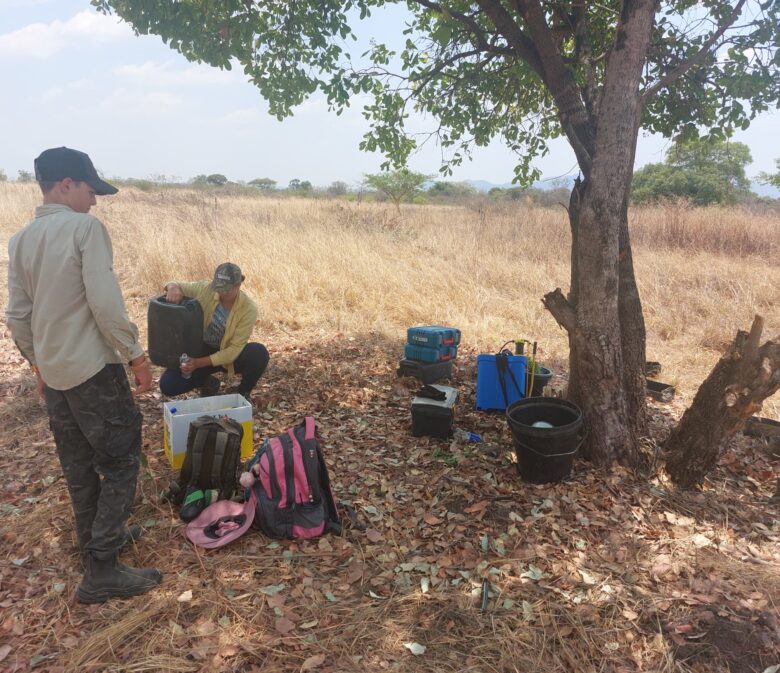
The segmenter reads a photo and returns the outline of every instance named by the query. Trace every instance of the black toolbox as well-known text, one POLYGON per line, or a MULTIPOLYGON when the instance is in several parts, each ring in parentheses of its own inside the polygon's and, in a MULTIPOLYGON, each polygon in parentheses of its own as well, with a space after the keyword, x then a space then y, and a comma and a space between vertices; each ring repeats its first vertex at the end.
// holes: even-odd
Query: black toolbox
POLYGON ((423 383, 428 384, 444 379, 449 379, 452 375, 452 360, 437 362, 424 362, 416 360, 406 359, 401 359, 397 372, 398 376, 408 376, 415 377, 423 383))
POLYGON ((458 395, 457 389, 448 386, 434 385, 432 387, 444 393, 444 400, 437 400, 417 395, 413 398, 411 407, 412 423, 412 435, 416 437, 427 436, 438 438, 447 438, 450 434, 454 419, 454 408, 458 395))

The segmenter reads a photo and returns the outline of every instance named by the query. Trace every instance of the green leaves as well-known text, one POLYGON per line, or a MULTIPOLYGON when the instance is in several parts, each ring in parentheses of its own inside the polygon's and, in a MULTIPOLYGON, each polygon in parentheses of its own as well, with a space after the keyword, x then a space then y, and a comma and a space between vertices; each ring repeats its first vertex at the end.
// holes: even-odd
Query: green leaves
POLYGON ((750 183, 746 176, 745 168, 752 160, 748 146, 738 142, 730 142, 720 139, 705 138, 678 142, 670 150, 664 164, 649 164, 634 174, 632 189, 632 199, 637 203, 653 201, 663 198, 685 198, 699 205, 714 203, 734 203, 740 196, 750 193, 750 183))
POLYGON ((422 185, 431 177, 425 174, 413 172, 406 168, 390 172, 375 174, 368 174, 364 176, 365 184, 387 195, 397 207, 404 200, 408 200, 419 191, 422 185))
MULTIPOLYGON (((445 149, 440 172, 448 174, 468 156, 472 148, 499 139, 518 155, 515 180, 527 183, 539 176, 532 161, 548 151, 546 141, 561 135, 560 89, 552 96, 549 73, 558 66, 575 82, 569 100, 585 110, 587 126, 599 128, 599 108, 609 53, 615 48, 621 4, 615 0, 598 3, 547 2, 541 5, 556 48, 552 57, 533 42, 539 30, 532 30, 518 11, 503 3, 507 23, 499 31, 486 13, 465 0, 452 0, 436 10, 409 0, 407 26, 397 46, 375 42, 355 58, 347 51, 362 23, 374 9, 401 3, 373 0, 311 0, 252 3, 241 0, 144 0, 91 0, 100 11, 113 12, 131 24, 139 34, 154 34, 189 59, 229 70, 237 62, 268 103, 270 113, 282 120, 307 98, 319 91, 337 115, 358 96, 371 98, 362 110, 371 127, 359 147, 385 154, 384 169, 403 167, 419 142, 406 126, 410 115, 417 112, 433 122, 428 135, 445 149), (549 61, 539 66, 540 53, 549 61), (547 72, 542 82, 537 72, 547 72)), ((734 129, 746 129, 753 117, 780 99, 780 3, 750 1, 737 13, 737 2, 668 0, 659 3, 643 76, 644 101, 642 127, 669 137, 695 138, 701 129, 714 140, 728 137, 734 129)))

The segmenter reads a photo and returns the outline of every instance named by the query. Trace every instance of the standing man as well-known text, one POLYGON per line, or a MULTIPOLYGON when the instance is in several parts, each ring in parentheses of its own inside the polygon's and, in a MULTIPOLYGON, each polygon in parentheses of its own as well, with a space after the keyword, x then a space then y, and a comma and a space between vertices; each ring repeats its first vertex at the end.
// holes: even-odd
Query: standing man
POLYGON ((245 278, 236 263, 224 262, 217 267, 212 281, 188 282, 168 282, 165 287, 167 302, 181 303, 185 295, 196 299, 202 307, 204 316, 203 351, 206 355, 191 358, 181 365, 180 370, 168 369, 160 376, 160 387, 162 394, 174 396, 199 388, 203 396, 217 395, 221 383, 214 373, 227 371, 228 375, 241 374, 241 380, 236 392, 249 400, 252 391, 268 365, 269 354, 264 344, 249 342, 258 314, 256 303, 240 288, 245 278))
POLYGON ((152 370, 139 342, 137 327, 129 320, 113 266, 112 244, 107 230, 97 218, 87 215, 97 196, 115 194, 118 190, 100 178, 87 154, 64 147, 45 150, 35 161, 35 175, 43 194, 43 204, 36 209, 34 220, 10 239, 9 252, 7 322, 15 342, 36 373, 39 393, 44 396, 57 451, 71 497, 84 572, 76 597, 83 603, 100 603, 112 598, 142 594, 161 582, 162 575, 155 569, 135 569, 120 564, 117 558, 121 546, 141 532, 125 528, 134 500, 141 448, 141 414, 132 396, 123 361, 130 364, 138 394, 151 388, 152 370))

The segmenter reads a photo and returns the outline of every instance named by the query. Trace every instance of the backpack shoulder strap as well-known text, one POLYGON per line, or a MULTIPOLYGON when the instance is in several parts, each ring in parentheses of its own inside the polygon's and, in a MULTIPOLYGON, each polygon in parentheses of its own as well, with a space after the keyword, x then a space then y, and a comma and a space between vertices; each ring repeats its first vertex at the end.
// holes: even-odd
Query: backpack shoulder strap
POLYGON ((211 472, 212 484, 217 485, 221 483, 221 479, 222 465, 224 461, 226 448, 228 440, 228 434, 222 427, 216 431, 213 460, 211 466, 211 472))
POLYGON ((335 534, 340 534, 342 530, 341 522, 332 492, 329 475, 322 451, 321 446, 317 444, 316 449, 318 458, 320 465, 320 477, 324 502, 326 511, 326 529, 335 534))
POLYGON ((315 420, 313 416, 306 416, 304 421, 305 431, 304 437, 306 440, 315 439, 316 431, 316 427, 315 420))
POLYGON ((190 483, 196 483, 200 481, 203 462, 203 455, 207 440, 208 440, 209 430, 208 426, 204 424, 197 427, 194 438, 191 452, 192 458, 191 466, 192 470, 190 477, 190 483))

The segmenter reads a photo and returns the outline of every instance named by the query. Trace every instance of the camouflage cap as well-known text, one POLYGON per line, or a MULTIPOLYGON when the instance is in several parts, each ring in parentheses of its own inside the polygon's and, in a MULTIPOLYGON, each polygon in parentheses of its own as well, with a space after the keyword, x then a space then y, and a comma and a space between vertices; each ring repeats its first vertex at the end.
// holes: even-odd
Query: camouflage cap
POLYGON ((211 289, 219 293, 227 292, 244 279, 240 268, 235 264, 228 262, 219 265, 216 269, 213 280, 211 284, 211 289))

